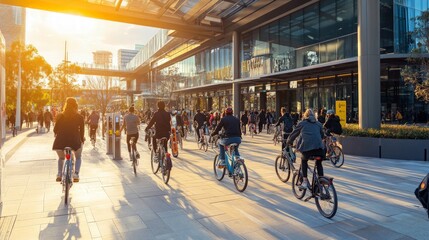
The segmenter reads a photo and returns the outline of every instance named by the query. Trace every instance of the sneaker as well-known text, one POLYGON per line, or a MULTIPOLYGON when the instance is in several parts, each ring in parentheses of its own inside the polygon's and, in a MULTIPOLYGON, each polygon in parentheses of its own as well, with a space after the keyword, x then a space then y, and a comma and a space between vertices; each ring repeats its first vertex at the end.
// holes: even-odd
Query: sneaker
POLYGON ((74 173, 73 176, 73 182, 79 182, 79 174, 78 173, 74 173))
POLYGON ((62 178, 61 175, 57 175, 56 180, 56 182, 61 182, 62 178))
POLYGON ((308 181, 309 180, 304 180, 300 186, 299 185, 299 189, 307 189, 309 184, 308 181))
POLYGON ((139 159, 140 157, 140 155, 138 151, 136 151, 136 158, 139 159))

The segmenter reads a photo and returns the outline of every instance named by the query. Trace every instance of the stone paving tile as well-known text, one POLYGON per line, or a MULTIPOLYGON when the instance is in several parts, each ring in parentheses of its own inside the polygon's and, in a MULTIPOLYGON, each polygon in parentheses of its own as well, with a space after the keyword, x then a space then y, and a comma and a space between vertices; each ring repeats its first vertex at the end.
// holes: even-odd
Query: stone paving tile
MULTIPOLYGON (((132 173, 130 164, 127 160, 113 161, 106 154, 103 140, 97 141, 98 150, 93 150, 87 142, 84 148, 80 182, 71 188, 71 204, 65 207, 61 185, 54 181, 56 173, 56 154, 50 150, 53 139, 52 133, 40 135, 30 135, 25 142, 9 159, 4 170, 3 201, 2 216, 17 215, 17 220, 11 235, 16 239, 38 239, 42 235, 50 239, 60 239, 78 235, 83 239, 271 239, 359 239, 380 236, 390 239, 426 239, 427 214, 420 207, 412 192, 427 170, 429 164, 424 162, 389 160, 347 156, 345 165, 340 170, 324 163, 326 175, 334 176, 338 197, 340 202, 337 214, 332 220, 325 219, 318 212, 313 200, 305 202, 296 199, 291 191, 290 180, 286 185, 277 179, 273 167, 275 158, 279 151, 279 146, 273 146, 268 135, 263 134, 251 139, 245 136, 239 150, 245 158, 249 174, 249 185, 245 193, 238 193, 229 177, 220 182, 213 177, 213 152, 197 150, 194 141, 185 142, 185 150, 181 150, 179 157, 173 159, 174 167, 169 185, 165 185, 159 176, 152 173, 147 149, 144 142, 139 143, 138 148, 142 156, 137 177, 132 173)), ((125 143, 120 146, 125 153, 125 143)))

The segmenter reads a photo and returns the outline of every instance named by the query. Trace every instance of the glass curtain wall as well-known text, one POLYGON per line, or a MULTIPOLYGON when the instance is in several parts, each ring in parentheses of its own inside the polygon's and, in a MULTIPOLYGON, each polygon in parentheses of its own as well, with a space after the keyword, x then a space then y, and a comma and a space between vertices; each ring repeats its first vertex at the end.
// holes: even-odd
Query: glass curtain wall
POLYGON ((193 87, 202 86, 210 84, 214 84, 232 80, 232 46, 230 42, 228 44, 215 48, 204 51, 193 56, 162 69, 157 72, 156 78, 156 82, 160 83, 164 81, 173 81, 175 85, 174 89, 185 89, 193 87))
POLYGON ((412 50, 417 47, 418 39, 414 39, 410 34, 415 28, 415 23, 414 18, 420 16, 422 11, 428 10, 429 2, 428 0, 407 0, 409 1, 401 0, 394 0, 394 11, 393 15, 394 19, 393 23, 394 25, 394 49, 396 53, 408 53, 412 50))
POLYGON ((279 72, 288 70, 357 56, 357 0, 321 0, 321 1, 308 6, 280 19, 246 33, 242 34, 241 57, 241 78, 253 77, 271 73, 279 72))

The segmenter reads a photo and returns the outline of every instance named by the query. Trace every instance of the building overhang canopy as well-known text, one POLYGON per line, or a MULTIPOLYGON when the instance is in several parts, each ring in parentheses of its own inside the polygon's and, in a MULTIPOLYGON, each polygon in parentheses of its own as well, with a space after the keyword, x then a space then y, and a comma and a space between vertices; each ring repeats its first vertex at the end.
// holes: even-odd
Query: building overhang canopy
POLYGON ((127 23, 152 27, 175 30, 174 36, 186 38, 199 39, 212 38, 233 30, 272 12, 298 3, 302 4, 311 0, 284 0, 280 1, 270 0, 0 0, 1 4, 11 5, 56 12, 127 23))

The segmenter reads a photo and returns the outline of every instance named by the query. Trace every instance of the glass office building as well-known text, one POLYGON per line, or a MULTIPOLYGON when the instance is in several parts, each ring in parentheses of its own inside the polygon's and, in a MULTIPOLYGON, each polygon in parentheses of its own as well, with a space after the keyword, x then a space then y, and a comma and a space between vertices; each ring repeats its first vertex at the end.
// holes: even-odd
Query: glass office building
MULTIPOLYGON (((274 109, 278 111, 280 107, 285 106, 292 112, 300 112, 308 108, 321 109, 335 109, 335 100, 347 100, 348 121, 355 121, 358 107, 357 27, 358 23, 357 10, 357 0, 322 0, 310 5, 296 9, 284 16, 278 16, 270 21, 261 23, 240 33, 239 59, 239 79, 232 79, 232 43, 228 42, 211 48, 156 71, 156 80, 166 80, 174 72, 176 87, 180 107, 191 109, 202 108, 217 110, 231 103, 232 81, 240 82, 241 102, 240 110, 257 109, 274 109)), ((428 8, 429 0, 380 0, 380 15, 381 93, 381 111, 387 116, 400 110, 408 121, 427 121, 428 105, 415 99, 412 87, 405 85, 400 75, 400 70, 405 64, 409 53, 418 46, 419 39, 414 39, 411 34, 415 27, 415 18, 428 8)))

